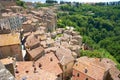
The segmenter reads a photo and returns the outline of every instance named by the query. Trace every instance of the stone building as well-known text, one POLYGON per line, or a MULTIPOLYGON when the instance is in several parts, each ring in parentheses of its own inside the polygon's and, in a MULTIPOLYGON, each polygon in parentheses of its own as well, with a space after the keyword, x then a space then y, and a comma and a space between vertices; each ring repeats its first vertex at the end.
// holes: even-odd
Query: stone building
MULTIPOLYGON (((104 59, 95 58, 81 57, 82 58, 78 58, 76 61, 76 62, 73 67, 73 71, 72 80, 110 80, 114 80, 114 79, 109 79, 111 78, 110 77, 108 74, 110 69, 114 67, 115 67, 116 64, 112 61, 110 59, 102 58, 104 59)), ((116 80, 119 78, 117 78, 115 80, 116 80)))
POLYGON ((40 46, 40 42, 36 37, 34 34, 35 33, 31 33, 27 38, 25 44, 26 49, 27 53, 25 57, 26 59, 24 60, 30 60, 35 61, 44 55, 44 48, 40 46))
POLYGON ((25 57, 27 61, 28 60, 31 61, 35 61, 42 57, 45 53, 44 52, 44 48, 42 47, 38 47, 36 48, 31 50, 27 49, 27 53, 25 57))
POLYGON ((68 80, 72 74, 72 68, 74 64, 74 57, 72 55, 70 50, 68 49, 63 48, 65 47, 59 47, 58 49, 57 47, 55 54, 57 57, 59 61, 61 67, 63 71, 63 80, 68 80))
POLYGON ((21 47, 20 34, 18 33, 14 33, 12 34, 4 34, 0 35, 0 59, 7 58, 8 56, 13 57, 15 57, 17 61, 18 59, 19 61, 23 60, 21 47))
POLYGON ((120 80, 120 72, 117 68, 113 67, 114 68, 110 68, 109 71, 108 75, 107 76, 106 80, 120 80))
POLYGON ((59 61, 53 52, 48 53, 46 54, 35 62, 36 66, 40 66, 38 67, 48 72, 54 73, 56 75, 57 79, 58 80, 62 80, 63 74, 63 72, 60 66, 59 65, 59 61))
POLYGON ((11 57, 7 57, 9 58, 5 58, 0 60, 4 65, 7 70, 14 76, 15 76, 15 70, 14 72, 15 63, 15 59, 11 57))
POLYGON ((6 18, 4 19, 0 19, 0 34, 3 33, 10 33, 10 31, 11 29, 9 20, 6 18))
MULTIPOLYGON (((55 74, 47 71, 41 68, 40 67, 39 62, 38 64, 34 64, 34 63, 35 62, 31 61, 20 62, 22 61, 16 63, 16 67, 15 76, 16 80, 59 80, 55 74)), ((47 66, 49 67, 51 66, 47 66)), ((49 69, 51 68, 47 68, 49 69)))
POLYGON ((9 17, 1 19, 0 20, 0 34, 10 33, 11 32, 20 30, 22 26, 22 23, 26 20, 24 16, 11 16, 13 17, 9 17))

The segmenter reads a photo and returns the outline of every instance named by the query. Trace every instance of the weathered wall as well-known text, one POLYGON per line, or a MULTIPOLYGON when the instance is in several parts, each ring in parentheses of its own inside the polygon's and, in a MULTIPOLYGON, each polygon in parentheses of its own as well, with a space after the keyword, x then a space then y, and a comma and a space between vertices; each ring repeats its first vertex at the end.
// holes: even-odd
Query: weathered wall
POLYGON ((12 45, 10 46, 4 46, 0 47, 0 59, 5 58, 9 57, 7 56, 16 57, 16 60, 20 61, 23 60, 22 55, 21 46, 19 45, 12 45))
POLYGON ((22 16, 23 17, 16 16, 14 16, 12 17, 0 19, 0 33, 2 34, 7 33, 11 33, 9 32, 14 31, 21 28, 22 24, 25 20, 26 19, 22 16))
POLYGON ((88 77, 88 80, 96 80, 88 76, 83 73, 80 72, 76 70, 73 70, 72 79, 73 80, 86 80, 88 77))
POLYGON ((72 75, 72 68, 74 64, 74 61, 73 61, 69 63, 63 66, 62 65, 63 72, 63 76, 64 80, 66 80, 66 78, 72 75))

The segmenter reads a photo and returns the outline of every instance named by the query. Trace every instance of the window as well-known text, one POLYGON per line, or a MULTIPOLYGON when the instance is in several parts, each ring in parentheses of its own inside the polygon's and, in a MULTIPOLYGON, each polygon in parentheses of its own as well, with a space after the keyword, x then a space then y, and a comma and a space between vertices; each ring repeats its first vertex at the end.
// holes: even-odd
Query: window
POLYGON ((84 79, 87 80, 88 80, 88 78, 84 79))
POLYGON ((20 72, 16 69, 15 73, 19 74, 18 73, 20 72))
POLYGON ((52 57, 51 59, 50 57, 50 61, 53 61, 52 57))
POLYGON ((75 65, 78 66, 78 64, 75 65))
POLYGON ((81 74, 77 73, 77 77, 81 76, 79 75, 81 74))
POLYGON ((120 74, 118 76, 120 79, 120 74))
POLYGON ((25 71, 27 73, 30 71, 25 71))
POLYGON ((57 75, 57 77, 60 77, 60 75, 57 75))
POLYGON ((39 62, 39 68, 43 67, 42 66, 41 62, 40 64, 39 62))
POLYGON ((85 69, 85 73, 89 72, 87 71, 89 70, 85 69))

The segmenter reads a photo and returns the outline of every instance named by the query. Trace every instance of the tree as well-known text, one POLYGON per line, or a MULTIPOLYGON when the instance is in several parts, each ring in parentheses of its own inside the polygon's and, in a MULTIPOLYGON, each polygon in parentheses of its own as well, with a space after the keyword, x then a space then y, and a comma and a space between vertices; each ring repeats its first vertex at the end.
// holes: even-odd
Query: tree
POLYGON ((18 6, 22 6, 22 7, 26 8, 26 6, 25 2, 20 0, 16 0, 16 2, 18 6))
POLYGON ((114 6, 112 5, 107 6, 107 5, 103 3, 100 3, 95 5, 83 4, 77 4, 77 7, 75 6, 68 5, 68 4, 60 6, 60 9, 63 13, 59 15, 58 20, 59 18, 62 22, 60 24, 65 26, 70 25, 71 25, 76 28, 74 29, 77 31, 83 36, 83 42, 85 43, 94 49, 104 48, 106 50, 112 55, 114 55, 111 57, 115 57, 116 60, 120 63, 120 45, 120 36, 119 38, 120 32, 120 5, 117 5, 117 7, 114 3, 114 6), (69 14, 63 15, 63 14, 67 12, 69 14))
POLYGON ((55 0, 46 0, 46 3, 52 4, 55 3, 59 3, 55 0))

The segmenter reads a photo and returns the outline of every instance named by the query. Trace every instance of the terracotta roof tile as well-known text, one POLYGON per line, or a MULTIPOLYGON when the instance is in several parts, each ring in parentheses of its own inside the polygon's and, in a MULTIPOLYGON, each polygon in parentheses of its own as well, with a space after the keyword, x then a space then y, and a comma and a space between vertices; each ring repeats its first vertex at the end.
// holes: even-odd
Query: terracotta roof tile
POLYGON ((38 64, 40 63, 41 64, 41 68, 46 71, 53 73, 56 75, 58 75, 62 73, 62 71, 59 65, 58 64, 59 62, 57 58, 54 54, 55 53, 51 52, 47 54, 44 55, 46 56, 44 56, 35 62, 38 64))
POLYGON ((15 63, 17 64, 16 71, 17 69, 18 73, 15 73, 16 80, 21 80, 25 78, 28 80, 56 80, 56 78, 55 74, 51 73, 39 68, 36 66, 35 65, 36 70, 35 74, 34 71, 33 62, 31 61, 27 61, 25 62, 19 62, 15 63))
POLYGON ((71 50, 67 49, 66 49, 63 47, 59 47, 56 51, 56 53, 55 53, 61 64, 64 65, 72 61, 74 61, 74 58, 71 53, 72 53, 71 50))
POLYGON ((45 35, 41 35, 37 37, 40 38, 38 39, 42 41, 47 39, 47 36, 45 35))
POLYGON ((34 58, 41 54, 43 54, 41 53, 45 50, 44 49, 43 47, 37 47, 37 48, 30 50, 27 49, 28 55, 29 53, 31 57, 34 58))
POLYGON ((35 34, 31 34, 31 35, 27 37, 25 45, 27 47, 31 47, 40 43, 38 39, 33 35, 35 34))
POLYGON ((9 64, 14 62, 11 57, 9 58, 0 59, 0 60, 4 65, 9 64))
POLYGON ((105 58, 102 59, 98 58, 94 58, 83 57, 79 58, 73 67, 73 69, 77 70, 93 78, 97 80, 103 80, 104 74, 104 73, 110 69, 111 67, 115 67, 115 66, 114 62, 109 59, 105 58), (85 73, 85 69, 87 69, 87 73, 85 73))
POLYGON ((98 65, 96 65, 93 63, 92 62, 89 58, 83 57, 81 58, 80 59, 79 57, 78 62, 75 63, 73 67, 73 69, 74 69, 83 73, 90 77, 91 77, 96 80, 103 80, 105 71, 105 68, 102 67, 98 65))
POLYGON ((45 53, 52 52, 52 51, 55 52, 57 48, 58 47, 50 47, 45 49, 45 53))
POLYGON ((109 73, 112 79, 113 80, 120 80, 120 72, 117 68, 113 67, 111 69, 110 67, 109 73))

